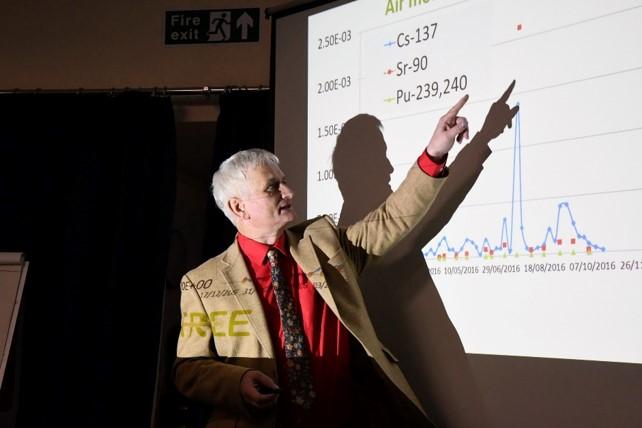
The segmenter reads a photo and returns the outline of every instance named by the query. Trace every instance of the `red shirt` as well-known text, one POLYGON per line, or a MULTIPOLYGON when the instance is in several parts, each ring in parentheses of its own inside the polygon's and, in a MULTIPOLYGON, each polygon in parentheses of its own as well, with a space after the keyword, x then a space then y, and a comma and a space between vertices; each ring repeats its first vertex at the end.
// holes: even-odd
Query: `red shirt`
MULTIPOLYGON (((349 333, 332 312, 290 254, 284 233, 273 246, 267 245, 238 234, 237 240, 261 302, 273 343, 279 377, 277 382, 283 391, 279 400, 279 427, 315 427, 344 426, 348 420, 351 404, 351 390, 349 333), (316 394, 316 398, 311 409, 307 411, 291 403, 287 385, 287 375, 283 333, 278 305, 273 291, 267 252, 272 247, 276 248, 281 254, 279 261, 281 269, 287 283, 290 287, 295 304, 299 308, 304 332, 311 358, 312 379, 316 394)), ((425 150, 418 160, 419 167, 428 175, 439 176, 445 173, 445 158, 438 163, 427 155, 425 150)))

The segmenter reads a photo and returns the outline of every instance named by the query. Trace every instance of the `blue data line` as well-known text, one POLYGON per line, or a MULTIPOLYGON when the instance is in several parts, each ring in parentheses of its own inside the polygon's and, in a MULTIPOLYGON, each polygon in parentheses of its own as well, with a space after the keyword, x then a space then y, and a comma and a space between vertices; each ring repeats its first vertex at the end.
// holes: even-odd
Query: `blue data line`
POLYGON ((574 231, 576 239, 583 241, 585 246, 605 253, 606 248, 593 242, 578 229, 575 218, 567 201, 559 202, 555 227, 548 226, 543 239, 540 244, 532 246, 528 244, 525 234, 523 200, 523 181, 521 147, 521 131, 520 110, 515 118, 512 175, 512 187, 510 217, 510 225, 506 216, 502 218, 499 245, 492 245, 488 237, 484 237, 480 246, 472 238, 466 237, 458 249, 450 245, 446 236, 442 236, 434 247, 429 248, 423 252, 425 257, 438 256, 445 252, 461 255, 468 246, 474 249, 473 253, 480 257, 485 253, 484 249, 495 252, 506 249, 509 255, 513 254, 514 246, 515 204, 519 210, 519 226, 522 246, 525 252, 530 253, 531 247, 533 252, 545 248, 549 241, 554 245, 558 240, 561 218, 563 212, 567 214, 574 231))

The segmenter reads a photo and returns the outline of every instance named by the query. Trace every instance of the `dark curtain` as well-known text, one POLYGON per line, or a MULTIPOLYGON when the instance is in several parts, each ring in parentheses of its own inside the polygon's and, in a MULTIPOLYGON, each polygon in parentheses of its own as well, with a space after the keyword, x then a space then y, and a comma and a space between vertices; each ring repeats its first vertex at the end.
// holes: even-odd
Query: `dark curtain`
MULTIPOLYGON (((211 176, 223 161, 238 151, 253 148, 260 148, 273 152, 274 148, 273 133, 273 97, 269 91, 234 91, 220 95, 220 112, 217 124, 216 139, 214 147, 211 176)), ((232 243, 237 231, 232 224, 216 206, 211 195, 208 199, 206 234, 204 244, 204 260, 217 255, 223 251, 232 243)))
POLYGON ((175 137, 172 107, 169 99, 132 93, 121 95, 3 95, 0 101, 0 251, 25 251, 31 263, 22 301, 20 341, 17 409, 19 427, 82 427, 149 426, 153 399, 168 241, 175 196, 175 137))

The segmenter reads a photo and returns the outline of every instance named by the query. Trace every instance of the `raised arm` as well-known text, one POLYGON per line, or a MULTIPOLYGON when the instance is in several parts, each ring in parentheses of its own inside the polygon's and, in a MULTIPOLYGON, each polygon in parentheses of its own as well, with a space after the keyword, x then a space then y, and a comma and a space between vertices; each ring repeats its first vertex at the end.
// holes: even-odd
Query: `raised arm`
MULTIPOLYGON (((444 182, 445 178, 431 178, 414 165, 398 189, 390 195, 382 205, 368 214, 360 221, 346 229, 345 239, 348 241, 344 247, 352 247, 356 253, 365 253, 365 259, 357 263, 357 270, 361 270, 369 256, 381 256, 418 224, 431 206, 444 182)), ((426 153, 437 162, 445 161, 446 156, 456 141, 460 143, 469 137, 468 120, 459 114, 469 98, 467 94, 462 98, 445 114, 439 119, 436 128, 426 149, 426 153)), ((510 107, 507 103, 515 85, 513 80, 500 98, 492 104, 481 130, 475 138, 486 143, 500 135, 506 127, 510 128, 512 120, 520 107, 510 107)), ((358 254, 353 254, 353 259, 359 260, 358 254)))
MULTIPOLYGON (((364 255, 367 260, 372 256, 382 256, 387 251, 417 224, 428 210, 439 190, 445 181, 445 177, 432 177, 422 171, 417 165, 413 165, 399 188, 386 199, 381 206, 366 215, 363 219, 347 228, 344 237, 346 241, 344 247, 354 250, 353 260, 357 259, 357 270, 361 270, 365 262, 364 255)), ((444 115, 440 118, 430 141, 425 150, 428 155, 437 162, 444 161, 447 154, 451 149, 456 141, 460 142, 468 138, 468 120, 458 114, 468 99, 467 95, 462 98, 444 115)))

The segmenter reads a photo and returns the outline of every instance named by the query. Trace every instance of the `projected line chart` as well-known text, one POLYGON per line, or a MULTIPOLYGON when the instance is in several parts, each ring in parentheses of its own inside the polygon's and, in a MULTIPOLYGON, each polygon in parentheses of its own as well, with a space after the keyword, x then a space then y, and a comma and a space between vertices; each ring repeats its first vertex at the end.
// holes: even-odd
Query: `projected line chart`
MULTIPOLYGON (((504 194, 512 199, 507 211, 496 216, 494 228, 477 228, 477 234, 462 237, 447 234, 424 251, 426 257, 441 261, 471 258, 494 259, 501 257, 596 254, 626 248, 642 248, 642 241, 612 246, 609 234, 601 227, 588 227, 587 218, 595 220, 595 212, 603 208, 603 200, 597 200, 586 210, 577 210, 573 200, 558 200, 544 213, 526 207, 526 199, 543 198, 546 189, 557 189, 560 183, 570 195, 618 188, 618 178, 639 180, 638 174, 609 173, 605 180, 614 184, 606 189, 591 174, 594 161, 576 161, 572 169, 577 174, 588 175, 584 185, 555 172, 555 179, 533 175, 523 170, 522 148, 543 142, 553 143, 550 150, 558 150, 560 142, 583 135, 616 139, 618 133, 639 129, 642 124, 629 107, 624 114, 630 119, 621 121, 631 127, 622 127, 613 113, 622 101, 640 91, 639 80, 642 76, 642 61, 637 48, 635 22, 642 17, 642 4, 638 1, 623 0, 607 4, 597 2, 564 4, 552 18, 548 12, 555 3, 549 0, 526 6, 499 0, 490 3, 469 0, 436 2, 424 7, 382 15, 370 2, 355 2, 345 6, 346 14, 328 15, 326 19, 311 20, 311 41, 309 61, 310 85, 308 104, 308 215, 329 214, 335 217, 341 208, 341 195, 333 176, 331 161, 333 145, 346 120, 359 113, 369 113, 382 121, 389 146, 388 157, 395 170, 390 182, 394 189, 423 147, 431 123, 464 93, 472 95, 465 113, 472 121, 481 122, 488 104, 508 81, 517 78, 518 84, 515 94, 525 98, 537 123, 524 136, 521 115, 514 135, 512 169, 506 163, 498 167, 513 174, 499 179, 499 183, 511 182, 512 188, 504 194), (569 131, 555 118, 549 119, 547 110, 570 112, 569 131), (612 50, 615 29, 619 29, 618 49, 631 55, 623 55, 612 50), (493 24, 481 31, 468 32, 461 29, 476 28, 479 21, 493 24), (536 193, 524 191, 523 182, 537 183, 536 193), (546 225, 532 223, 533 217, 549 219, 546 225), (364 18, 357 21, 347 18, 350 14, 364 18), (588 100, 578 107, 572 100, 588 100)), ((481 199, 499 193, 489 188, 477 192, 481 199)), ((562 150, 560 159, 574 159, 573 151, 562 150)), ((539 162, 541 168, 550 169, 550 164, 539 162)), ((467 199, 462 206, 469 206, 474 202, 467 199)), ((612 164, 620 164, 614 156, 612 164)))
MULTIPOLYGON (((512 176, 496 179, 500 184, 509 181, 512 187, 505 194, 511 201, 505 212, 496 214, 495 227, 478 227, 467 236, 444 235, 423 251, 426 258, 443 261, 549 255, 593 255, 621 249, 642 247, 642 241, 612 246, 610 234, 601 227, 588 227, 587 218, 595 220, 595 212, 603 208, 603 201, 598 199, 587 210, 577 210, 572 200, 558 200, 545 212, 526 207, 526 194, 529 201, 545 196, 545 189, 556 189, 561 182, 568 195, 586 194, 618 188, 618 177, 624 183, 640 174, 610 174, 604 179, 614 184, 606 189, 601 183, 595 189, 588 183, 597 181, 590 173, 593 161, 575 163, 572 170, 587 175, 586 184, 575 184, 562 174, 556 173, 556 179, 533 176, 523 170, 522 148, 541 143, 555 144, 549 150, 558 150, 560 142, 583 135, 618 139, 617 134, 641 128, 639 118, 621 121, 633 127, 622 127, 613 113, 620 101, 639 91, 642 65, 639 53, 632 55, 613 55, 606 33, 618 27, 625 32, 618 44, 622 52, 634 51, 635 21, 642 16, 641 2, 623 0, 608 5, 593 2, 580 9, 565 4, 554 17, 542 20, 553 3, 547 0, 538 5, 520 6, 504 1, 493 1, 494 9, 501 11, 493 16, 486 2, 470 0, 435 2, 432 8, 413 9, 412 13, 375 17, 371 2, 356 2, 349 5, 355 16, 370 17, 356 22, 340 16, 329 16, 325 24, 311 25, 308 163, 308 215, 328 214, 336 218, 341 208, 341 195, 335 181, 331 161, 333 145, 347 119, 364 111, 382 120, 388 142, 388 157, 395 170, 390 182, 394 189, 425 144, 428 123, 434 123, 440 114, 464 93, 472 95, 464 113, 479 124, 487 106, 505 83, 515 77, 518 81, 516 96, 524 97, 539 125, 530 127, 527 136, 522 131, 522 116, 517 117, 512 150, 512 170, 507 163, 492 168, 511 171, 512 176), (547 111, 570 111, 569 134, 559 120, 548 121, 547 111), (475 31, 473 37, 461 28, 474 28, 479 21, 494 22, 489 31, 475 31), (536 193, 524 191, 524 181, 537 184, 536 193), (571 100, 591 100, 578 108, 571 100), (535 217, 548 219, 546 224, 532 222, 535 217)), ((477 192, 481 199, 498 194, 490 188, 477 192)), ((559 159, 572 159, 576 154, 563 149, 559 159)), ((541 168, 551 169, 549 164, 539 162, 541 168)), ((461 206, 469 206, 474 202, 467 199, 461 206)))
MULTIPOLYGON (((381 119, 388 158, 394 169, 389 184, 395 190, 425 146, 440 116, 465 93, 471 96, 463 111, 474 134, 483 124, 490 105, 514 78, 518 82, 508 104, 521 103, 512 127, 490 143, 492 154, 484 161, 483 170, 445 225, 422 250, 428 268, 467 352, 630 362, 642 363, 642 349, 639 345, 642 320, 637 302, 642 302, 642 230, 638 221, 642 203, 642 118, 638 104, 642 96, 642 51, 638 43, 642 34, 642 0, 582 0, 529 2, 510 0, 434 0, 422 6, 385 13, 373 1, 354 1, 330 12, 310 17, 308 71, 308 216, 341 213, 343 199, 333 175, 331 157, 336 139, 346 121, 363 112, 381 119)), ((452 163, 461 147, 456 145, 448 159, 452 163)))
POLYGON ((444 261, 451 257, 457 260, 461 257, 467 260, 471 257, 481 257, 488 260, 497 257, 504 257, 509 256, 518 257, 523 254, 533 256, 537 253, 544 255, 548 253, 560 255, 567 254, 575 255, 580 252, 591 255, 593 251, 606 252, 606 247, 593 241, 585 234, 581 232, 573 215, 569 202, 563 201, 558 204, 555 223, 547 227, 542 240, 535 244, 528 243, 525 233, 523 195, 523 185, 521 138, 520 119, 521 115, 519 111, 515 118, 513 152, 512 177, 512 190, 510 206, 510 215, 502 218, 498 243, 493 243, 491 238, 487 237, 477 240, 468 237, 458 246, 452 246, 445 235, 437 239, 437 244, 424 249, 423 253, 426 258, 435 258, 440 261, 444 261), (569 222, 574 233, 572 236, 562 237, 560 231, 561 220, 569 222))

